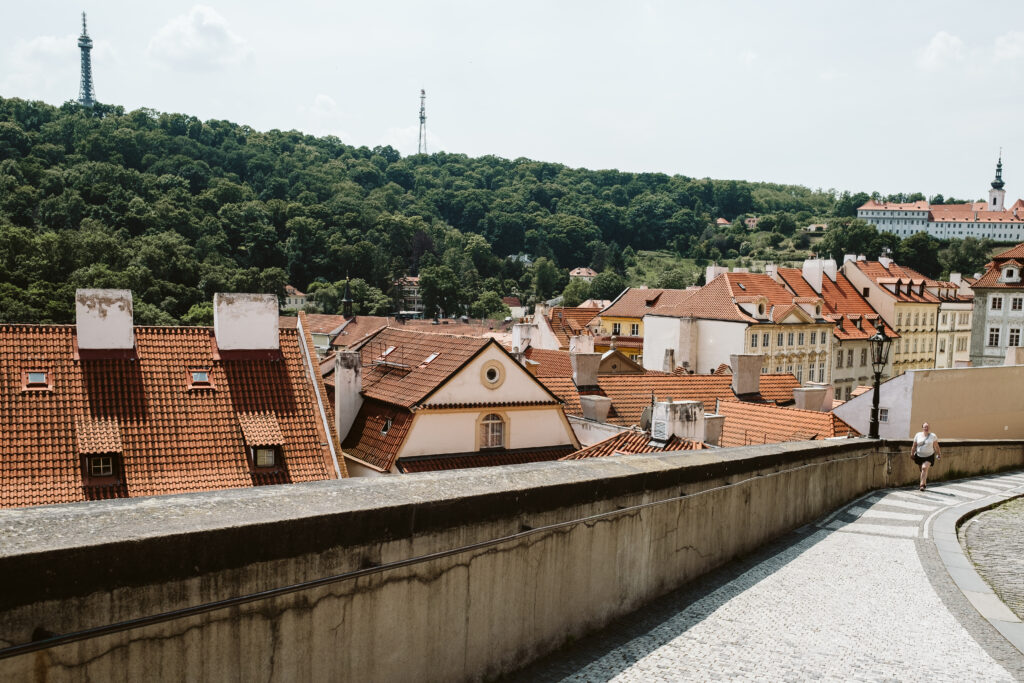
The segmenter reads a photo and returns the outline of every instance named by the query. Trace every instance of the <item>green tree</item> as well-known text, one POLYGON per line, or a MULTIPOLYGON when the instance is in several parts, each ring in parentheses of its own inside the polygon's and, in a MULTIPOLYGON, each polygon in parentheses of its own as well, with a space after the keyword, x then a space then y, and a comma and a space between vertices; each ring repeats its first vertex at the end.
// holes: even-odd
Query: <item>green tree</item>
POLYGON ((497 293, 490 291, 484 291, 470 307, 470 314, 473 318, 484 319, 502 319, 510 315, 510 309, 501 299, 497 293))
POLYGON ((538 299, 548 299, 556 292, 562 278, 560 271, 550 259, 543 257, 536 260, 533 265, 532 269, 534 291, 538 299))
POLYGON ((426 315, 451 315, 460 313, 460 280, 454 271, 445 265, 423 269, 420 274, 420 289, 426 315))
POLYGON ((571 278, 562 293, 562 306, 575 307, 590 298, 590 285, 584 278, 571 278))
POLYGON ((938 278, 941 268, 938 257, 939 241, 924 232, 919 232, 909 236, 901 241, 895 252, 895 258, 897 263, 911 268, 930 278, 938 278))
POLYGON ((606 271, 597 275, 591 283, 591 297, 597 299, 614 299, 627 287, 624 279, 616 273, 606 271))
POLYGON ((962 240, 955 239, 950 240, 947 246, 939 251, 938 260, 941 267, 941 275, 943 279, 948 279, 950 273, 957 272, 969 277, 974 273, 983 271, 985 264, 989 262, 994 245, 990 239, 986 238, 980 239, 968 236, 962 240))

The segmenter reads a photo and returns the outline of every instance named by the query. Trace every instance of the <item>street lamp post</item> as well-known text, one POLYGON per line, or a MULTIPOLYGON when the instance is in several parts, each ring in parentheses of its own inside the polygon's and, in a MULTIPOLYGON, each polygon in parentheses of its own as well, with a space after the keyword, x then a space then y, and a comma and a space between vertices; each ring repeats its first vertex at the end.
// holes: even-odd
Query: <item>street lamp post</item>
POLYGON ((892 340, 885 334, 884 326, 880 324, 877 328, 876 334, 868 339, 871 346, 872 367, 874 374, 874 381, 873 404, 870 421, 869 438, 879 439, 879 409, 881 376, 887 363, 892 340))

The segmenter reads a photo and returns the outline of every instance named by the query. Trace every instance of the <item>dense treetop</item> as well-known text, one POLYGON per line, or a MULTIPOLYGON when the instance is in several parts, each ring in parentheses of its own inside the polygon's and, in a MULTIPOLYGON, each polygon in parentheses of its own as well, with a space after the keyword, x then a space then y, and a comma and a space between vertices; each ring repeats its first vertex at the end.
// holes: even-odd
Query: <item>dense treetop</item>
POLYGON ((391 288, 396 276, 419 273, 424 279, 425 298, 448 314, 501 315, 500 296, 545 297, 560 293, 567 283, 566 269, 583 264, 624 276, 636 249, 668 249, 696 259, 766 256, 782 248, 801 258, 808 240, 794 233, 798 222, 829 216, 851 216, 868 195, 815 191, 799 186, 603 170, 574 169, 554 163, 441 153, 403 157, 391 147, 352 147, 332 136, 316 138, 293 131, 257 131, 231 122, 103 105, 90 109, 0 98, 0 322, 71 322, 74 292, 77 287, 129 287, 135 294, 137 323, 210 323, 212 293, 219 291, 261 291, 282 294, 285 283, 309 290, 328 313, 336 311, 341 281, 350 276, 358 310, 367 314, 392 311, 391 288), (739 218, 750 213, 763 217, 759 233, 750 234, 739 218), (727 229, 710 227, 717 216, 736 221, 727 229))

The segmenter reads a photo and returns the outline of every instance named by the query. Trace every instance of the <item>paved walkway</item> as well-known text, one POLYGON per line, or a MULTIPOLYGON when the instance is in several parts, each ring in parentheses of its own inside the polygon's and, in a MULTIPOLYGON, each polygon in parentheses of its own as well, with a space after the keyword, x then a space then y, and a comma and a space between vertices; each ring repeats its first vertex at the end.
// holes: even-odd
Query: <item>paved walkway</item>
POLYGON ((516 675, 517 679, 534 681, 825 680, 1024 681, 1024 656, 983 619, 949 577, 931 538, 931 523, 942 510, 996 493, 1024 490, 1024 474, 1016 473, 933 484, 924 493, 911 488, 876 491, 741 561, 735 562, 697 581, 578 644, 547 657, 516 675))
POLYGON ((979 514, 964 525, 961 531, 968 553, 978 572, 1007 606, 1020 618, 1024 620, 1024 498, 1019 498, 979 514))

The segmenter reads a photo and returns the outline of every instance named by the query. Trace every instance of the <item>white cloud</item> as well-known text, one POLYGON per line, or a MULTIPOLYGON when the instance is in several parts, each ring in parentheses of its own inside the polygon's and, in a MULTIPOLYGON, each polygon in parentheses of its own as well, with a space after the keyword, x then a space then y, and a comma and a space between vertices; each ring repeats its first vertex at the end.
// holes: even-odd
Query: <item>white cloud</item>
POLYGON ((346 142, 350 142, 348 133, 344 130, 343 125, 346 116, 333 97, 323 93, 318 93, 313 100, 312 105, 302 105, 297 108, 298 113, 304 121, 302 129, 315 135, 334 135, 346 142))
POLYGON ((1014 31, 997 37, 994 46, 993 58, 995 62, 1014 60, 1024 55, 1024 32, 1014 31))
POLYGON ((928 45, 918 53, 917 62, 919 67, 928 71, 936 71, 948 66, 962 62, 965 58, 965 47, 963 41, 958 37, 943 31, 939 31, 932 38, 928 45))
POLYGON ((747 67, 752 67, 759 57, 757 53, 753 51, 748 49, 739 54, 739 58, 742 63, 747 67))
POLYGON ((147 53, 152 59, 169 67, 190 70, 206 70, 234 65, 242 63, 252 51, 244 39, 232 31, 223 17, 214 8, 195 4, 187 14, 176 17, 159 29, 148 44, 147 53))

